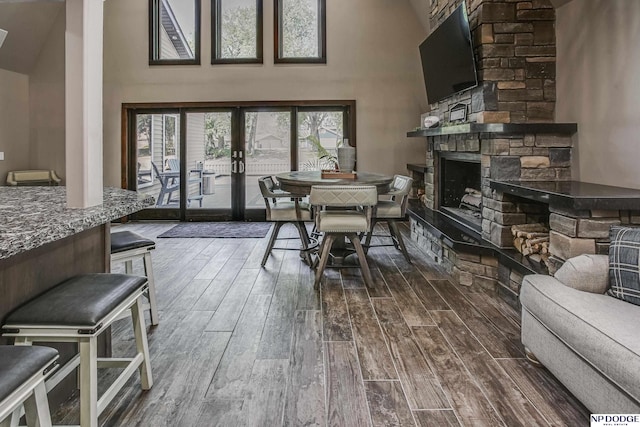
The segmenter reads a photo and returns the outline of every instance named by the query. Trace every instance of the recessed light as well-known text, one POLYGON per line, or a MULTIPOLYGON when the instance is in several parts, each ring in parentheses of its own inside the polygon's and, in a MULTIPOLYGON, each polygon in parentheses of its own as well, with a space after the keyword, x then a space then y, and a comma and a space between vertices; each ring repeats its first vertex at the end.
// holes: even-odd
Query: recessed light
POLYGON ((8 33, 6 30, 0 29, 0 46, 1 48, 3 44, 8 33))

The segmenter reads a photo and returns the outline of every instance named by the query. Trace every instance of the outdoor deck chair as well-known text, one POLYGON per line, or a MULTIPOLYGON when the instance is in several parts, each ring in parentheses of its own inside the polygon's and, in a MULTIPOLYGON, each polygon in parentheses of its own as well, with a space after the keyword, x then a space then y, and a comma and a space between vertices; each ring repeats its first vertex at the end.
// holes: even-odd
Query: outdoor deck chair
MULTIPOLYGON (((194 168, 189 170, 187 185, 188 192, 187 199, 187 206, 194 200, 199 201, 199 207, 202 207, 203 195, 203 169, 194 168), (194 191, 189 190, 194 187, 198 188, 194 191)), ((170 171, 179 173, 180 169, 180 163, 179 159, 167 159, 167 165, 170 171)))

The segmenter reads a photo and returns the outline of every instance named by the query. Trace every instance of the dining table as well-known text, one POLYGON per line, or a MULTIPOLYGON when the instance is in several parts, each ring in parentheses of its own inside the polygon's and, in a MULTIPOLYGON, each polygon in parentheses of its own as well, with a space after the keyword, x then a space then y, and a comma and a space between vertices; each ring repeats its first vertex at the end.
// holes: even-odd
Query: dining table
MULTIPOLYGON (((290 171, 275 175, 282 190, 299 196, 310 195, 312 186, 321 185, 371 185, 376 187, 378 194, 384 194, 388 192, 393 180, 393 176, 369 172, 355 172, 354 178, 322 178, 322 171, 290 171)), ((354 265, 349 265, 345 264, 345 258, 355 252, 353 248, 346 245, 345 239, 337 239, 334 243, 331 250, 331 257, 328 264, 333 267, 354 267, 354 265)))
POLYGON ((382 194, 387 193, 394 177, 378 173, 366 172, 355 172, 354 178, 322 178, 322 171, 291 171, 282 173, 275 175, 278 181, 282 190, 299 195, 309 195, 311 191, 311 187, 317 185, 371 185, 376 186, 378 194, 382 194))

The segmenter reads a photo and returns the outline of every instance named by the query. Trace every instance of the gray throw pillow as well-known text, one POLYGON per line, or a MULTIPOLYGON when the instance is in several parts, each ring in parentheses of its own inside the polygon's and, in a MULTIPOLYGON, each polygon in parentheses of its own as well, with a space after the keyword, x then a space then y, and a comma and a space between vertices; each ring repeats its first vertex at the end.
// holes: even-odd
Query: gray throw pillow
POLYGON ((586 292, 604 294, 607 290, 609 286, 609 261, 608 256, 604 255, 584 254, 567 260, 558 270, 553 276, 566 286, 586 292))
POLYGON ((609 273, 610 287, 608 294, 612 296, 640 306, 640 228, 635 228, 616 226, 610 228, 610 237, 611 245, 609 251, 609 273))

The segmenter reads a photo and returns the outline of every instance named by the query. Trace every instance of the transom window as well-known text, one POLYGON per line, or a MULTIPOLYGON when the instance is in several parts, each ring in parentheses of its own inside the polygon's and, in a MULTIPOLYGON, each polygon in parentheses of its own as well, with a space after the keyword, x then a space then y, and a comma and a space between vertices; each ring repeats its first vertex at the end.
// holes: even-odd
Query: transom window
POLYGON ((275 63, 326 63, 326 0, 275 0, 275 30, 274 35, 275 63))
POLYGON ((200 0, 149 0, 149 29, 150 33, 149 60, 149 65, 170 64, 179 65, 200 64, 200 0))
POLYGON ((262 41, 262 30, 263 26, 262 11, 262 0, 212 0, 212 64, 229 63, 262 63, 263 56, 262 41))

